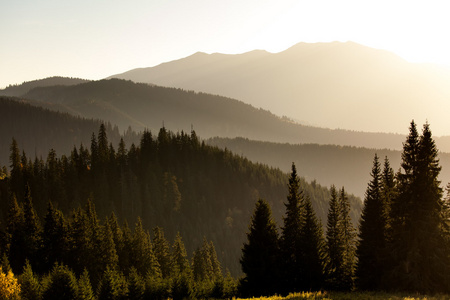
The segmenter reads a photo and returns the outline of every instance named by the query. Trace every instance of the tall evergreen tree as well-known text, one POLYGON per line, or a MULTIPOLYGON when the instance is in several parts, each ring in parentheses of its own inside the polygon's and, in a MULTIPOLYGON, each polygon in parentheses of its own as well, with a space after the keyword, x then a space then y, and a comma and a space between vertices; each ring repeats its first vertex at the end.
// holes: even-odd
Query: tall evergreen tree
POLYGON ((449 248, 442 230, 444 222, 442 215, 442 191, 438 177, 441 169, 438 158, 438 152, 428 124, 424 125, 422 135, 418 136, 414 120, 410 127, 410 133, 404 145, 402 155, 402 165, 403 171, 397 175, 398 181, 398 195, 394 198, 391 208, 392 232, 392 242, 390 246, 394 264, 389 274, 390 288, 423 292, 449 291, 448 277, 450 266, 448 254, 449 248))
POLYGON ((269 205, 265 200, 259 199, 256 204, 255 210, 253 214, 247 235, 248 242, 243 244, 242 255, 240 262, 245 276, 241 285, 241 292, 247 296, 261 296, 272 295, 277 292, 277 286, 279 282, 279 240, 276 225, 272 217, 271 209, 269 205))
POLYGON ((22 250, 27 246, 25 245, 26 241, 24 231, 25 221, 24 217, 23 208, 17 203, 17 198, 13 195, 9 205, 7 221, 6 230, 6 236, 8 241, 9 247, 8 251, 9 255, 9 260, 13 273, 18 274, 20 273, 24 265, 26 258, 26 254, 22 250))
POLYGON ((301 284, 302 290, 312 291, 317 291, 324 287, 324 257, 325 253, 322 226, 313 209, 311 201, 308 196, 306 198, 304 204, 305 218, 305 222, 302 230, 303 252, 302 267, 303 271, 302 273, 301 284))
POLYGON ((354 276, 356 264, 356 231, 352 223, 350 216, 350 204, 346 193, 343 186, 339 196, 340 211, 341 215, 340 231, 342 232, 342 240, 341 240, 343 252, 343 271, 341 279, 342 288, 345 290, 351 290, 354 285, 354 276))
POLYGON ((359 241, 356 252, 358 257, 357 269, 356 270, 357 284, 360 289, 367 290, 375 290, 379 289, 382 278, 384 274, 383 269, 384 267, 382 254, 385 252, 386 242, 386 225, 384 214, 386 209, 382 192, 382 185, 383 179, 382 177, 380 163, 377 155, 375 153, 371 175, 372 178, 368 185, 365 196, 364 206, 360 220, 359 231, 359 241))
POLYGON ((395 197, 396 191, 396 184, 394 171, 390 165, 389 158, 385 157, 382 176, 381 177, 381 195, 383 203, 384 209, 382 217, 386 225, 385 232, 385 237, 386 243, 390 243, 391 239, 391 223, 390 214, 392 202, 395 197))
POLYGON ((19 282, 21 286, 21 299, 30 300, 41 299, 43 288, 39 279, 37 275, 33 271, 31 266, 27 260, 22 273, 19 277, 19 282))
POLYGON ((183 244, 182 238, 179 232, 178 232, 175 239, 174 243, 172 247, 172 264, 173 264, 172 268, 175 273, 182 273, 184 272, 191 273, 189 261, 187 257, 187 254, 184 243, 183 244))
POLYGON ((142 226, 142 222, 139 217, 134 230, 132 238, 132 243, 130 259, 130 266, 134 266, 137 270, 140 275, 144 276, 150 274, 155 277, 161 276, 161 271, 159 263, 155 255, 150 239, 149 233, 144 231, 142 226))
POLYGON ((47 280, 48 281, 45 290, 43 294, 43 299, 76 299, 78 292, 78 283, 76 278, 74 274, 67 266, 61 265, 56 264, 50 274, 47 280))
POLYGON ((344 283, 342 282, 344 277, 344 253, 343 240, 344 238, 342 230, 342 216, 341 205, 336 188, 333 184, 330 188, 330 197, 329 208, 327 218, 326 247, 326 252, 327 256, 325 269, 326 273, 326 283, 328 289, 337 290, 343 290, 346 288, 344 283))
POLYGON ((108 266, 107 267, 99 283, 97 292, 98 300, 121 299, 127 299, 128 287, 125 276, 117 270, 108 266))
POLYGON ((86 268, 83 272, 81 275, 78 280, 77 299, 82 300, 90 300, 95 299, 95 294, 94 294, 90 280, 89 274, 86 268))
POLYGON ((170 249, 170 246, 168 242, 165 238, 163 229, 159 227, 155 227, 153 231, 154 233, 154 237, 152 243, 153 247, 153 251, 156 257, 160 267, 163 278, 167 278, 171 276, 172 270, 171 269, 172 265, 170 249))
POLYGON ((44 269, 45 272, 50 271, 56 262, 63 263, 66 261, 66 256, 69 249, 68 230, 66 222, 62 213, 58 210, 54 208, 52 202, 48 202, 47 213, 44 219, 43 240, 42 256, 45 264, 44 269))
POLYGON ((303 256, 302 241, 301 237, 304 224, 304 214, 303 210, 304 206, 304 199, 303 192, 300 187, 300 182, 294 162, 292 165, 292 171, 289 178, 288 189, 287 203, 285 203, 286 209, 286 214, 283 218, 284 224, 281 230, 280 252, 282 257, 283 271, 284 271, 282 275, 284 284, 283 290, 285 293, 297 291, 300 289, 303 270, 302 269, 302 260, 303 256))

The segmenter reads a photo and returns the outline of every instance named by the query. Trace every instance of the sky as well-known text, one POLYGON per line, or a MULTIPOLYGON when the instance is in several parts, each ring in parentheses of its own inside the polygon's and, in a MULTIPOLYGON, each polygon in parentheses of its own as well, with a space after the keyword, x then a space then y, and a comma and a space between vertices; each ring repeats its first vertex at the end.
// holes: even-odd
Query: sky
POLYGON ((300 42, 311 42, 353 41, 367 46, 391 51, 412 62, 426 62, 450 65, 450 19, 448 15, 448 1, 394 1, 356 1, 316 0, 312 1, 274 0, 83 0, 26 0, 16 1, 0 0, 0 88, 32 80, 55 76, 75 77, 96 80, 139 67, 149 67, 188 56, 199 51, 209 53, 215 52, 232 54, 261 49, 271 52, 280 52, 300 42))

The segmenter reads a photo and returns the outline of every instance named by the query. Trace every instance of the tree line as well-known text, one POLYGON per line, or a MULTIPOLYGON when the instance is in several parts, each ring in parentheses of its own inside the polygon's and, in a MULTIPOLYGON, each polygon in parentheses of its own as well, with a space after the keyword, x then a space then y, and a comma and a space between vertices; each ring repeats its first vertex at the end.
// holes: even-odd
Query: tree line
POLYGON ((201 246, 196 249, 190 261, 181 235, 177 234, 172 246, 166 239, 162 228, 154 227, 152 237, 143 227, 141 219, 137 219, 132 231, 126 221, 121 227, 114 213, 101 222, 91 201, 87 202, 85 208, 79 208, 68 218, 49 201, 43 224, 34 209, 29 188, 23 203, 19 204, 16 198, 10 200, 6 228, 3 236, 1 270, 3 274, 11 272, 17 275, 19 287, 18 294, 23 299, 108 299, 166 299, 171 296, 174 300, 188 297, 203 298, 227 298, 236 293, 236 284, 229 272, 225 278, 213 244, 204 238, 201 246))
POLYGON ((298 176, 294 163, 289 181, 289 194, 286 204, 286 213, 279 231, 272 217, 270 205, 261 198, 257 203, 253 214, 240 260, 244 274, 240 291, 249 296, 284 294, 291 292, 323 289, 343 291, 361 290, 382 291, 401 291, 425 293, 444 293, 450 291, 450 211, 449 198, 444 198, 438 177, 441 168, 437 157, 438 151, 432 136, 428 123, 423 126, 422 136, 417 133, 416 124, 412 120, 409 134, 403 146, 401 169, 395 174, 386 157, 382 170, 378 156, 374 157, 371 179, 366 190, 363 210, 357 231, 349 220, 349 205, 344 189, 338 190, 332 185, 325 235, 311 207, 311 203, 298 186, 298 176))
MULTIPOLYGON (((120 222, 127 220, 131 225, 140 216, 145 229, 149 230, 158 226, 164 228, 167 237, 173 241, 178 231, 184 237, 187 251, 192 253, 205 235, 219 250, 217 254, 223 265, 235 276, 240 275, 239 255, 254 203, 259 197, 270 199, 276 220, 280 220, 284 212, 283 201, 286 196, 287 174, 268 166, 254 163, 229 151, 207 145, 199 139, 194 131, 173 133, 162 127, 156 135, 146 130, 141 136, 138 144, 126 145, 125 141, 119 139, 117 149, 109 139, 107 126, 100 125, 97 134, 92 133, 89 144, 80 144, 67 154, 59 156, 53 148, 45 156, 30 156, 19 146, 20 142, 13 139, 10 145, 9 167, 3 167, 0 173, 0 229, 5 230, 9 200, 14 193, 19 203, 23 203, 26 189, 29 185, 34 206, 39 216, 45 216, 48 201, 68 216, 80 206, 84 206, 88 197, 93 202, 101 219, 108 217, 113 210, 120 222)), ((309 184, 302 178, 299 183, 311 198, 314 209, 322 220, 326 217, 329 190, 314 182, 309 184)), ((361 207, 358 199, 350 196, 353 222, 357 220, 361 207)))

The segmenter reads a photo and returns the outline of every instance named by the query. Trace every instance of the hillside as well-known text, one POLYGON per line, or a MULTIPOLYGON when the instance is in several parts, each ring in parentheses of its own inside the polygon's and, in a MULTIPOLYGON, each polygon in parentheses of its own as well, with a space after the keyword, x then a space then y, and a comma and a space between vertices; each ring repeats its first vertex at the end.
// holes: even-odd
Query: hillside
POLYGON ((302 123, 322 127, 374 132, 387 132, 406 133, 405 125, 413 118, 419 123, 424 123, 426 119, 435 126, 437 135, 448 135, 449 122, 446 113, 450 108, 450 104, 447 100, 450 95, 450 69, 429 65, 412 64, 389 52, 371 48, 351 42, 334 43, 300 43, 280 53, 270 53, 262 51, 256 51, 235 55, 197 53, 186 58, 158 65, 154 67, 137 69, 111 76, 111 78, 118 78, 221 95, 241 100, 256 107, 261 107, 281 116, 285 115, 302 123))
POLYGON ((156 130, 163 125, 168 129, 176 131, 190 131, 191 125, 201 137, 206 138, 217 136, 224 137, 246 137, 250 139, 277 142, 330 144, 359 146, 373 148, 385 148, 400 149, 404 136, 401 135, 326 129, 298 124, 286 118, 281 118, 268 111, 256 108, 240 101, 220 96, 149 85, 114 79, 90 82, 73 86, 40 87, 32 90, 22 97, 40 101, 35 104, 89 118, 99 118, 118 125, 120 130, 124 131, 131 125, 133 129, 139 131, 146 128, 156 130))
MULTIPOLYGON (((296 164, 299 175, 304 177, 308 181, 316 180, 326 186, 333 184, 340 186, 345 186, 347 190, 362 198, 363 198, 369 181, 373 158, 376 152, 382 162, 387 156, 391 165, 396 172, 400 166, 401 151, 382 149, 373 149, 357 147, 310 144, 299 144, 277 143, 254 141, 243 138, 238 138, 232 139, 215 137, 207 140, 208 144, 224 149, 228 149, 234 153, 241 155, 255 162, 266 164, 273 167, 279 168, 283 171, 288 172, 292 163, 296 164)), ((439 157, 442 170, 440 174, 441 186, 444 187, 450 182, 450 153, 439 152, 439 157)))
MULTIPOLYGON (((0 96, 0 110, 2 113, 0 120, 0 165, 5 165, 9 166, 10 146, 13 137, 18 141, 20 148, 30 155, 30 158, 34 156, 41 157, 45 160, 50 149, 54 149, 58 154, 68 154, 72 151, 74 146, 79 146, 79 144, 89 145, 92 133, 96 132, 101 123, 99 119, 87 119, 76 117, 66 113, 60 113, 32 105, 30 101, 22 100, 20 98, 4 97, 0 96)), ((112 143, 117 144, 121 138, 117 127, 108 125, 106 129, 112 143)), ((129 143, 138 141, 137 136, 129 132, 124 138, 129 143)))
POLYGON ((64 86, 76 85, 81 83, 88 82, 88 80, 76 78, 71 78, 55 76, 53 77, 25 82, 19 85, 10 85, 4 89, 0 89, 0 96, 20 96, 26 93, 30 90, 36 87, 53 86, 59 85, 64 86))
MULTIPOLYGON (((40 215, 44 215, 49 200, 66 214, 86 202, 88 198, 93 200, 97 211, 102 219, 114 211, 120 220, 133 224, 140 216, 147 230, 157 226, 163 227, 169 240, 173 240, 178 231, 183 235, 189 254, 199 245, 203 236, 212 241, 220 251, 218 255, 224 266, 236 275, 240 273, 239 260, 248 225, 255 203, 260 197, 266 199, 272 206, 274 218, 281 224, 281 217, 285 212, 285 204, 287 193, 287 174, 279 170, 255 163, 226 151, 201 143, 195 133, 172 133, 161 127, 157 136, 148 131, 144 133, 139 144, 135 146, 111 145, 105 130, 101 126, 98 135, 92 137, 92 144, 75 149, 63 159, 54 152, 46 160, 36 159, 30 154, 22 154, 22 149, 12 147, 15 159, 12 163, 11 177, 0 179, 1 224, 5 224, 8 200, 7 186, 22 202, 27 185, 30 187, 34 205, 40 215), (25 156, 32 159, 27 162, 25 156)), ((328 189, 316 183, 310 184, 302 179, 300 184, 311 200, 318 216, 325 225, 330 194, 328 189)), ((361 209, 361 200, 350 195, 352 220, 357 223, 361 209)))

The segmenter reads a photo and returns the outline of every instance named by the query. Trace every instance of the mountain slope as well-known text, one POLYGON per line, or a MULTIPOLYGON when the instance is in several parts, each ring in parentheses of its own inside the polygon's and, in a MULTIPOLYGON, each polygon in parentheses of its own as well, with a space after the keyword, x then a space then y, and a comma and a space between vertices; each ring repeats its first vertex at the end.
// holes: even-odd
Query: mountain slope
MULTIPOLYGON (((49 150, 54 149, 58 155, 69 154, 73 147, 80 144, 89 145, 92 133, 96 132, 101 123, 99 119, 84 119, 79 117, 75 117, 66 113, 60 113, 39 107, 31 105, 29 101, 8 97, 0 96, 0 111, 2 115, 0 119, 0 165, 9 165, 10 146, 13 138, 16 139, 20 147, 28 154, 46 159, 49 150)), ((107 124, 107 133, 113 143, 116 144, 120 141, 120 135, 118 129, 107 124)), ((130 132, 124 138, 129 144, 138 140, 136 136, 130 132)))
MULTIPOLYGON (((213 138, 206 141, 209 144, 223 149, 227 149, 239 155, 242 155, 255 162, 266 164, 273 167, 279 168, 288 173, 292 162, 295 162, 299 175, 303 177, 308 181, 318 180, 322 185, 329 186, 332 184, 339 186, 345 186, 347 190, 364 199, 364 197, 367 185, 371 178, 370 173, 375 153, 379 156, 381 162, 387 156, 391 165, 396 172, 400 166, 401 158, 401 152, 397 150, 377 149, 372 149, 356 147, 310 144, 300 144, 274 143, 257 141, 241 138, 230 139, 226 138, 213 138)), ((444 188, 450 180, 450 153, 444 153, 440 152, 439 157, 442 168, 440 175, 440 179, 444 188)))
MULTIPOLYGON (((29 186, 35 209, 44 216, 49 200, 67 215, 88 199, 92 200, 102 220, 114 211, 119 220, 134 224, 139 216, 146 228, 163 227, 167 237, 171 241, 179 231, 184 238, 188 250, 191 254, 201 242, 202 237, 213 240, 223 265, 235 275, 240 274, 239 257, 255 202, 261 197, 271 203, 274 217, 280 225, 285 209, 288 176, 280 170, 253 163, 246 159, 215 147, 202 143, 193 131, 189 134, 168 132, 165 128, 161 128, 158 134, 144 133, 139 144, 119 147, 111 144, 102 128, 97 136, 92 136, 92 144, 75 149, 63 158, 53 155, 46 159, 34 159, 32 155, 15 148, 16 157, 9 177, 0 176, 0 226, 4 226, 8 210, 8 190, 15 194, 21 203, 29 186)), ((325 225, 330 194, 328 189, 317 184, 312 185, 301 179, 301 186, 312 202, 317 215, 325 225)), ((357 222, 361 211, 361 200, 349 194, 352 207, 351 214, 353 222, 357 222)))
POLYGON ((30 90, 36 87, 53 86, 57 85, 66 86, 74 85, 86 82, 88 82, 88 80, 76 78, 71 78, 54 76, 54 77, 31 81, 18 85, 10 85, 4 89, 0 89, 0 96, 20 96, 26 93, 30 90))
POLYGON ((235 55, 197 53, 189 57, 152 67, 133 70, 111 77, 211 93, 239 99, 256 107, 261 107, 279 115, 285 115, 306 124, 317 125, 323 127, 375 132, 406 132, 405 125, 413 119, 422 124, 426 119, 433 124, 438 135, 450 134, 444 130, 450 127, 450 123, 445 112, 450 109, 450 104, 447 100, 450 96, 450 70, 429 65, 411 64, 388 52, 367 47, 350 42, 344 43, 335 42, 311 44, 300 43, 282 52, 273 54, 261 51, 256 51, 235 55))
POLYGON ((192 126, 201 137, 206 138, 217 136, 226 137, 246 137, 251 139, 278 142, 331 144, 363 146, 374 148, 399 148, 404 139, 402 135, 375 133, 368 133, 340 130, 333 130, 301 125, 286 118, 280 118, 267 111, 255 108, 238 100, 207 94, 135 83, 128 81, 114 79, 91 82, 73 86, 60 86, 35 88, 23 96, 24 98, 38 100, 34 103, 51 109, 55 109, 88 118, 99 118, 118 125, 121 131, 131 126, 136 130, 141 130, 145 128, 156 130, 163 125, 170 130, 179 131, 183 130, 189 132, 192 126))

